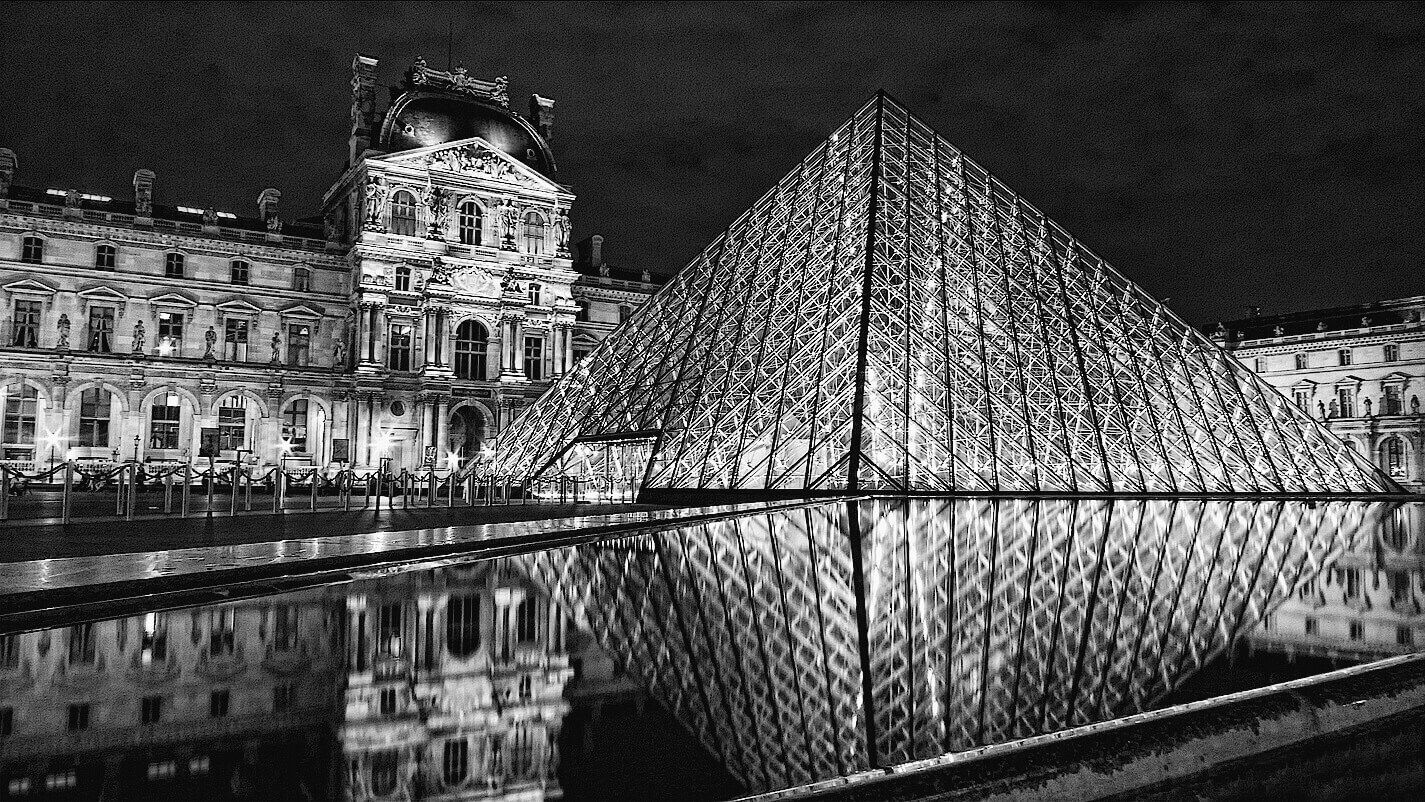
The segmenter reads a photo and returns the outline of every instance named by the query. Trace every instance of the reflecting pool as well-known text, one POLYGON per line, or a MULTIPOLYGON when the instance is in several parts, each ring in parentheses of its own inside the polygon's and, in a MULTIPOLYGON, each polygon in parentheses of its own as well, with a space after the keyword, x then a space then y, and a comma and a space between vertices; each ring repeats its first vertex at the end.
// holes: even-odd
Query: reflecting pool
MULTIPOLYGON (((1360 660, 1413 649, 1422 586, 1417 505, 1349 502, 1134 500, 867 499, 833 501, 576 546, 488 559, 448 559, 292 593, 0 636, 0 791, 9 797, 331 799, 724 797, 786 787, 1113 718, 1192 694, 1194 674, 1228 650, 1293 659, 1360 660)), ((1201 675, 1213 694, 1272 680, 1272 674, 1224 669, 1221 660, 1201 675)))

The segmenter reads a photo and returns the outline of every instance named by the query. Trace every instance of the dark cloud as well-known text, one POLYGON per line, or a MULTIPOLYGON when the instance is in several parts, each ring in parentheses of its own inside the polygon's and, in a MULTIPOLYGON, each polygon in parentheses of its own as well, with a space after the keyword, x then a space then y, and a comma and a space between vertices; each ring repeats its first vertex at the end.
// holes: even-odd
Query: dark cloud
POLYGON ((1415 4, 771 4, 61 4, 16 3, 6 7, 6 41, 0 55, 0 144, 18 151, 25 183, 123 193, 134 168, 155 168, 165 200, 247 210, 265 185, 280 187, 288 214, 314 212, 345 157, 350 57, 356 51, 378 56, 390 83, 417 54, 443 65, 450 33, 456 57, 479 76, 509 75, 516 95, 538 92, 558 100, 556 151, 564 178, 579 193, 575 234, 605 233, 609 255, 630 267, 670 272, 683 264, 877 89, 884 86, 951 140, 1133 277, 1195 319, 1232 315, 1248 303, 1281 310, 1418 293, 1422 245, 1422 80, 1425 76, 1425 17, 1415 4))

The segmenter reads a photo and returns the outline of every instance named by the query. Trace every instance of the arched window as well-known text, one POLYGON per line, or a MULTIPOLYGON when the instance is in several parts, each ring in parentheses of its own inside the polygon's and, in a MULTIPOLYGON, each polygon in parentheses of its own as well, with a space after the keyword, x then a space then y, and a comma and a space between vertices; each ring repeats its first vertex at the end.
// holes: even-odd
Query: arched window
POLYGON ((469 743, 461 738, 445 741, 443 748, 442 775, 445 785, 452 786, 460 784, 467 777, 469 762, 469 743))
POLYGON ((404 190, 393 193, 390 205, 390 233, 407 236, 416 236, 418 223, 417 216, 417 202, 415 197, 411 192, 404 190))
POLYGON ((250 263, 244 260, 233 260, 230 264, 230 283, 237 285, 245 285, 249 284, 250 269, 250 263))
POLYGON ((234 451, 246 448, 246 425, 247 397, 240 395, 234 395, 222 400, 218 410, 219 451, 234 451))
POLYGON ((457 224, 459 243, 465 245, 481 245, 483 238, 483 211, 480 205, 472 200, 468 200, 459 205, 457 224))
POLYGON ((44 239, 38 236, 31 235, 23 237, 21 261, 26 263, 35 264, 42 264, 44 255, 44 239))
POLYGON ((3 440, 6 447, 3 456, 8 459, 25 459, 34 456, 30 449, 34 446, 37 412, 37 390, 32 386, 22 383, 12 387, 7 391, 4 409, 3 440), (23 446, 22 450, 12 451, 11 446, 23 446))
POLYGON ((456 377, 466 379, 484 379, 487 375, 487 362, 488 332, 482 324, 474 320, 466 320, 457 328, 454 352, 454 368, 456 377))
POLYGON ((156 398, 151 408, 149 449, 174 449, 179 448, 181 413, 181 399, 177 393, 170 392, 156 398))
POLYGON ((109 433, 111 412, 111 394, 103 388, 96 387, 84 390, 81 394, 79 422, 78 445, 82 447, 92 447, 107 448, 110 443, 109 433))
POLYGON ((532 254, 540 254, 544 253, 545 227, 543 218, 539 213, 531 211, 524 217, 524 224, 525 252, 532 254))
POLYGON ((1403 477, 1405 473, 1404 447, 1400 438, 1395 435, 1386 439, 1382 447, 1382 465, 1388 474, 1394 477, 1403 477))
POLYGON ((480 598, 475 594, 465 596, 452 596, 447 603, 446 616, 446 641, 448 652, 457 657, 467 657, 477 651, 480 645, 480 598))
POLYGON ((116 261, 116 250, 115 246, 107 244, 101 244, 96 247, 95 256, 95 268, 105 270, 114 270, 116 261))
POLYGON ((282 420, 282 439, 293 453, 308 453, 308 415, 309 401, 305 399, 292 399, 283 411, 282 420))

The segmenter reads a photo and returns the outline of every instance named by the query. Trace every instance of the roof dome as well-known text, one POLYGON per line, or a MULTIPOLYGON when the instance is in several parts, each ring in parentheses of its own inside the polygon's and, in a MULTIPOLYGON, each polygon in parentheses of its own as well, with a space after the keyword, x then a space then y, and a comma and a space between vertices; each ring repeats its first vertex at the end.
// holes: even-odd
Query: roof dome
POLYGON ((550 147, 529 122, 517 114, 492 102, 457 96, 441 91, 407 91, 400 95, 387 111, 380 133, 380 147, 387 152, 398 152, 478 136, 497 148, 544 174, 552 176, 557 170, 550 147))

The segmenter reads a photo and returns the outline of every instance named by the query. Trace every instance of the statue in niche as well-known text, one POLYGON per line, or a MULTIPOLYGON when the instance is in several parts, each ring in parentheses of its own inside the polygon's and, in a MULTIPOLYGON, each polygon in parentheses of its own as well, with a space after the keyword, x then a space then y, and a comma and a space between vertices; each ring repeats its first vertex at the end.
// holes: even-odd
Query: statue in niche
POLYGON ((66 313, 62 313, 58 322, 58 335, 57 348, 61 350, 67 350, 69 346, 69 340, 71 327, 71 323, 66 313))
POLYGON ((567 209, 560 208, 554 218, 553 229, 557 254, 568 255, 569 231, 570 226, 567 209))
POLYGON ((281 364, 280 349, 281 341, 280 332, 274 332, 270 342, 271 344, 271 364, 281 364))
POLYGON ((500 283, 500 288, 502 293, 516 293, 520 290, 518 284, 514 279, 512 273, 506 273, 500 283))
POLYGON ((1369 316, 1363 316, 1361 319, 1361 327, 1366 328, 1370 327, 1373 319, 1369 316))
POLYGON ((641 281, 644 283, 651 283, 651 275, 650 270, 644 269, 641 274, 641 281))
POLYGON ((205 358, 211 359, 214 358, 214 350, 217 338, 214 327, 210 325, 205 333, 204 337, 206 348, 205 358))
POLYGON ((1412 414, 1419 414, 1420 406, 1420 402, 1418 396, 1412 394, 1410 405, 1411 403, 1411 408, 1412 414))
POLYGON ((368 177, 365 189, 364 228, 368 230, 380 231, 384 228, 381 223, 382 215, 389 190, 381 176, 373 175, 368 177))
POLYGON ((429 186, 425 194, 424 200, 429 212, 427 239, 444 239, 449 205, 449 194, 441 187, 429 186))
POLYGON ((132 337, 132 352, 136 354, 141 354, 145 351, 146 334, 144 324, 142 319, 135 324, 132 337))
POLYGON ((337 340, 334 347, 333 358, 333 370, 341 370, 345 365, 345 343, 341 340, 337 340))
POLYGON ((432 257, 432 273, 428 283, 435 283, 448 284, 451 278, 452 270, 439 256, 432 257))
POLYGON ((514 250, 516 246, 515 232, 518 224, 518 213, 510 199, 503 199, 499 213, 502 230, 502 248, 508 250, 514 250))
POLYGON ((1228 331, 1223 322, 1219 321, 1213 332, 1213 337, 1226 339, 1228 335, 1228 331))
POLYGON ((1363 402, 1365 414, 1365 417, 1372 417, 1373 404, 1371 398, 1366 398, 1363 402))

